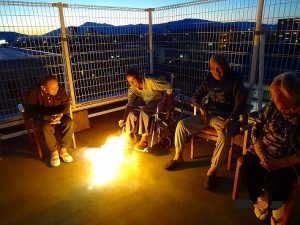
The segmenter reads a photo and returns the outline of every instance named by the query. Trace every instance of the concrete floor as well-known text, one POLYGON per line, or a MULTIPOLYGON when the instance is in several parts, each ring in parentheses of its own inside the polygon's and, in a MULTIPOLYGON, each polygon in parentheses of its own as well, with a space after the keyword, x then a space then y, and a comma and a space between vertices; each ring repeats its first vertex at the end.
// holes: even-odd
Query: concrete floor
MULTIPOLYGON (((52 168, 48 166, 49 157, 40 162, 36 157, 29 154, 19 153, 25 151, 32 151, 25 136, 5 142, 3 147, 6 153, 4 159, 0 161, 0 225, 21 225, 57 225, 61 224, 72 225, 78 224, 133 225, 212 225, 216 224, 249 225, 261 224, 256 219, 251 209, 237 207, 236 202, 231 200, 231 195, 234 171, 226 171, 224 167, 220 173, 222 184, 212 193, 203 188, 204 178, 209 165, 209 157, 205 157, 195 160, 190 160, 186 151, 186 162, 181 169, 171 172, 164 170, 164 165, 172 158, 174 150, 168 151, 159 148, 151 154, 138 152, 131 153, 137 155, 137 164, 134 168, 122 166, 122 175, 115 180, 103 186, 97 186, 89 190, 92 169, 90 161, 83 156, 87 148, 98 147, 104 143, 107 136, 115 134, 118 130, 117 122, 122 113, 118 112, 112 114, 100 116, 90 120, 91 129, 76 133, 78 149, 70 152, 74 155, 74 162, 70 164, 63 163, 59 168, 52 168)), ((298 200, 292 216, 291 224, 300 225, 300 205, 298 200)), ((213 150, 213 142, 207 142, 205 140, 198 143, 202 150, 207 154, 213 150)), ((246 200, 247 196, 243 189, 240 197, 246 200)))

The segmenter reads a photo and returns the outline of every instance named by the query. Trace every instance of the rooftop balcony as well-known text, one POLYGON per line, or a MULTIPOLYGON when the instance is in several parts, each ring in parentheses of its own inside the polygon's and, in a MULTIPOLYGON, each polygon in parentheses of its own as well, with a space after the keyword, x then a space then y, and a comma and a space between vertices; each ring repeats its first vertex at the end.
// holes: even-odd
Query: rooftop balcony
MULTIPOLYGON (((4 154, 4 159, 0 161, 0 200, 1 224, 134 224, 175 224, 241 224, 252 225, 258 223, 249 207, 245 189, 241 190, 241 198, 246 201, 235 202, 231 200, 231 194, 234 171, 221 170, 222 182, 215 192, 209 192, 202 188, 211 157, 202 157, 196 160, 188 160, 189 151, 185 152, 187 161, 181 171, 167 172, 163 168, 173 155, 174 148, 169 151, 159 148, 150 154, 137 152, 129 153, 137 156, 138 162, 135 168, 125 169, 124 174, 119 176, 112 182, 105 185, 89 189, 93 173, 91 162, 85 158, 85 152, 90 148, 100 147, 109 135, 114 135, 118 132, 117 122, 121 115, 121 111, 99 116, 105 112, 118 110, 125 104, 128 85, 123 74, 128 68, 134 66, 144 74, 164 75, 173 85, 174 89, 179 90, 187 97, 191 96, 198 85, 209 72, 208 61, 213 54, 220 53, 225 55, 232 69, 243 75, 246 84, 253 85, 255 110, 268 98, 267 87, 275 75, 288 70, 300 71, 299 0, 280 2, 265 1, 260 24, 257 15, 261 8, 258 3, 249 1, 216 0, 208 1, 203 0, 152 9, 146 9, 40 3, 31 3, 7 1, 0 2, 1 19, 0 26, 0 138, 1 150, 4 154), (1 134, 19 133, 25 129, 16 105, 21 102, 22 91, 37 83, 44 74, 54 74, 68 91, 72 99, 73 111, 88 109, 91 127, 90 129, 76 133, 78 148, 71 152, 76 160, 70 165, 63 164, 57 169, 50 168, 48 164, 49 158, 40 161, 32 154, 33 148, 29 143, 25 135, 3 140, 1 134), (260 47, 258 55, 254 53, 260 47)), ((202 140, 199 145, 198 154, 210 155, 215 143, 202 140)), ((300 207, 298 196, 290 224, 300 224, 300 218, 298 214, 300 207)), ((240 151, 236 149, 235 156, 240 155, 240 151)))

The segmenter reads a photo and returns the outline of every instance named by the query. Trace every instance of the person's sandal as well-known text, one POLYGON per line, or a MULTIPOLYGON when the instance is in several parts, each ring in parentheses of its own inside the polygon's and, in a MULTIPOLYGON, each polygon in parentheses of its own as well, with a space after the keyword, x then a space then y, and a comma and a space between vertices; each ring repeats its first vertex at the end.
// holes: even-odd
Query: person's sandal
POLYGON ((172 159, 170 162, 165 165, 165 169, 169 171, 170 171, 174 170, 179 167, 180 164, 181 166, 182 162, 180 162, 177 160, 172 159))
POLYGON ((277 219, 272 216, 271 219, 271 225, 281 225, 283 221, 283 218, 281 218, 277 219))
POLYGON ((284 208, 286 206, 282 205, 281 207, 276 210, 272 210, 271 225, 281 225, 283 224, 283 220, 284 208))
POLYGON ((268 203, 265 201, 258 201, 258 203, 256 204, 254 204, 254 213, 257 218, 261 221, 263 221, 267 218, 269 210, 268 209, 268 203))
POLYGON ((217 185, 217 177, 214 175, 209 175, 211 176, 207 176, 204 183, 204 188, 211 191, 215 189, 217 185))
POLYGON ((50 163, 52 167, 56 167, 60 165, 60 160, 58 155, 51 157, 50 163))

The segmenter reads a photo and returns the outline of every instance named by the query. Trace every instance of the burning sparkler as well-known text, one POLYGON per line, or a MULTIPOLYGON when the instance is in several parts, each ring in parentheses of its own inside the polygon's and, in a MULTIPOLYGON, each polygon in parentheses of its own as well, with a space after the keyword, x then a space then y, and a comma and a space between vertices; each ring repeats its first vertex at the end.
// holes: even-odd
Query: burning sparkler
POLYGON ((133 153, 134 154, 126 154, 127 145, 128 141, 125 134, 120 136, 114 136, 109 138, 104 145, 99 148, 90 149, 86 150, 85 156, 92 162, 93 168, 93 181, 89 188, 90 190, 95 186, 99 185, 103 185, 115 179, 119 176, 127 172, 132 169, 137 168, 137 155, 133 153))

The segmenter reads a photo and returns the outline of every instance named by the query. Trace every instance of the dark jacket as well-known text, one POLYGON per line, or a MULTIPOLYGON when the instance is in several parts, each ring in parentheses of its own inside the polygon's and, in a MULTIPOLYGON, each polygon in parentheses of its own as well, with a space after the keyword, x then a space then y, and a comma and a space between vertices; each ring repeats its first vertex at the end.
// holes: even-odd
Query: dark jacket
POLYGON ((199 88, 192 97, 192 104, 201 104, 204 97, 208 95, 208 102, 204 106, 210 115, 216 115, 234 118, 234 119, 238 119, 240 114, 242 114, 244 107, 246 104, 246 92, 244 87, 243 78, 242 76, 238 75, 231 71, 229 71, 225 76, 224 80, 220 81, 213 78, 211 73, 202 83, 199 88))
POLYGON ((60 114, 58 113, 68 114, 69 111, 70 99, 65 90, 60 84, 59 87, 57 94, 55 96, 47 94, 41 89, 40 85, 31 88, 26 92, 24 97, 25 103, 25 109, 29 112, 29 116, 36 119, 43 119, 45 115, 46 116, 50 116, 54 114, 60 114))

